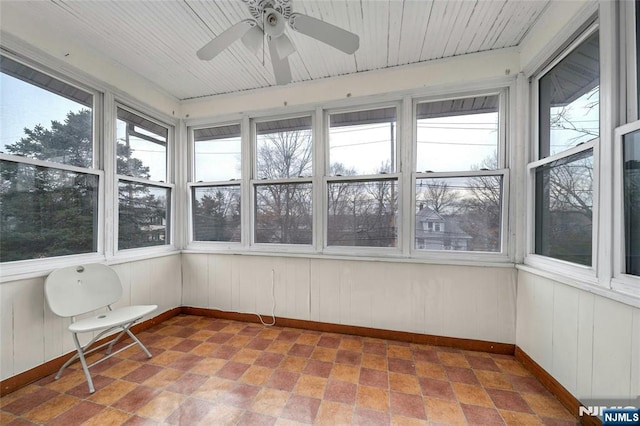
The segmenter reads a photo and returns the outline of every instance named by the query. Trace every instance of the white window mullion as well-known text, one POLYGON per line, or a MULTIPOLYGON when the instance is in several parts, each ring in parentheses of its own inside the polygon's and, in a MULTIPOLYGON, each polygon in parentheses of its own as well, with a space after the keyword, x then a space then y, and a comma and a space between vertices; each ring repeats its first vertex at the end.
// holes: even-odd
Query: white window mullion
POLYGON ((413 125, 414 117, 414 106, 411 96, 404 96, 400 109, 400 119, 398 123, 399 136, 397 142, 399 146, 400 158, 400 167, 398 171, 400 175, 399 185, 403 190, 398 194, 399 222, 397 225, 401 252, 406 256, 410 256, 413 243, 412 235, 416 235, 413 230, 415 225, 415 194, 412 173, 415 165, 413 143, 416 137, 416 130, 413 125))
POLYGON ((253 194, 253 187, 250 182, 253 177, 255 172, 255 168, 253 164, 255 147, 254 138, 255 132, 252 124, 248 116, 244 116, 241 123, 241 148, 242 166, 241 209, 241 244, 247 250, 253 243, 254 228, 253 217, 254 205, 253 194))
POLYGON ((317 107, 313 119, 313 148, 314 152, 313 169, 313 204, 312 208, 313 220, 313 244, 317 252, 321 252, 325 244, 326 238, 326 216, 327 208, 326 185, 324 185, 324 177, 328 168, 325 154, 328 141, 325 130, 325 122, 324 111, 321 107, 317 107))
POLYGON ((118 228, 117 224, 118 210, 117 184, 116 171, 116 105, 114 97, 112 93, 107 92, 104 96, 104 111, 102 152, 105 175, 104 196, 104 226, 103 226, 105 238, 104 244, 105 250, 105 255, 108 259, 114 256, 117 246, 118 228))

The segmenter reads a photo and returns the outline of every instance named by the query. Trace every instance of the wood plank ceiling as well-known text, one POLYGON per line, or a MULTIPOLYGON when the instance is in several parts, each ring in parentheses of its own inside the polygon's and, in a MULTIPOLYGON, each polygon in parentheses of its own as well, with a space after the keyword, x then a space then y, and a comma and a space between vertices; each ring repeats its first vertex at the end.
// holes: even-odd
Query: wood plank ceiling
MULTIPOLYGON (((195 0, 170 0, 154 1, 132 0, 88 1, 53 0, 45 2, 2 0, 0 4, 2 19, 25 18, 62 40, 82 40, 84 44, 117 64, 143 76, 179 100, 247 90, 275 85, 268 49, 261 49, 256 56, 239 41, 209 62, 197 59, 195 52, 213 38, 237 22, 251 17, 246 4, 240 0, 199 1, 195 0)), ((293 30, 286 29, 297 51, 290 57, 293 81, 300 82, 391 67, 477 52, 517 46, 548 4, 546 0, 292 0, 293 11, 309 15, 349 30, 360 36, 360 49, 353 55, 347 55, 293 30)))

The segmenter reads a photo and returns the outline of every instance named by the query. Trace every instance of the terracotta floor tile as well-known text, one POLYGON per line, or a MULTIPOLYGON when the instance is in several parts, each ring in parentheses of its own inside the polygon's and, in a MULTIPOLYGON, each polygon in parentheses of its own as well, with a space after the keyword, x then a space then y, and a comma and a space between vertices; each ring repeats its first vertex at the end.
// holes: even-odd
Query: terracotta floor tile
POLYGON ((328 379, 316 376, 306 375, 302 374, 298 380, 295 387, 294 386, 293 392, 302 395, 314 398, 322 399, 325 389, 328 379))
POLYGON ((454 353, 438 351, 438 356, 441 363, 446 366, 470 368, 469 363, 464 355, 459 353, 454 353))
POLYGON ((310 358, 315 360, 333 363, 335 360, 337 353, 337 349, 322 347, 316 346, 310 357, 310 358))
POLYGON ((110 408, 106 408, 85 422, 82 426, 118 426, 124 424, 131 416, 130 414, 114 409, 110 408))
POLYGON ((388 412, 389 406, 389 390, 374 387, 364 386, 358 386, 357 403, 358 406, 365 407, 371 409, 388 412))
POLYGON ((499 412, 503 418, 506 424, 510 426, 536 426, 543 425, 542 419, 533 414, 529 414, 520 412, 516 412, 505 410, 499 410, 499 412))
POLYGON ((225 379, 216 377, 211 377, 205 382, 196 390, 192 394, 191 396, 212 401, 216 401, 234 386, 235 382, 230 380, 225 379))
POLYGON ((289 419, 305 423, 313 423, 316 417, 321 401, 320 399, 312 398, 300 395, 292 394, 288 400, 283 410, 282 416, 289 419))
POLYGON ((324 399, 328 400, 352 405, 355 404, 357 391, 357 385, 353 383, 344 382, 330 379, 327 384, 325 388, 324 399))
POLYGON ((411 395, 399 392, 392 391, 390 394, 390 410, 392 413, 408 417, 422 420, 426 420, 426 413, 423 398, 417 395, 411 395))
POLYGON ((236 425, 239 420, 245 412, 244 409, 228 405, 220 404, 216 404, 208 414, 204 416, 199 424, 205 426, 210 425, 236 425))
POLYGON ((255 412, 271 416, 278 417, 281 413, 288 400, 290 393, 285 391, 276 390, 276 389, 263 388, 256 396, 251 404, 250 409, 255 412))
POLYGON ((388 359, 384 356, 377 355, 368 353, 363 353, 362 359, 361 366, 365 368, 380 370, 388 370, 388 359))
POLYGON ((576 420, 560 403, 555 397, 537 394, 524 393, 522 396, 532 410, 540 417, 545 417, 573 421, 576 420))
POLYGON ((448 366, 444 366, 444 369, 448 378, 452 382, 466 383, 468 384, 479 385, 480 383, 475 375, 473 370, 469 368, 458 367, 448 366))
POLYGON ((338 402, 323 400, 319 408, 314 424, 331 426, 338 425, 346 425, 353 423, 354 406, 350 404, 343 404, 338 402))
POLYGON ((241 382, 258 386, 264 385, 273 372, 274 370, 264 367, 253 365, 252 364, 238 380, 241 382))
POLYGON ((461 404, 468 404, 493 408, 494 404, 484 389, 480 386, 472 385, 461 383, 451 383, 458 400, 461 404))
POLYGON ((511 391, 496 389, 486 389, 496 408, 512 411, 533 414, 533 412, 526 402, 519 393, 511 391))
POLYGON ((287 370, 288 371, 295 372, 299 373, 303 371, 303 370, 307 364, 307 358, 303 358, 296 356, 286 356, 282 361, 280 365, 279 364, 279 369, 287 370))
POLYGON ((90 395, 87 399, 98 404, 109 406, 126 394, 130 392, 137 387, 138 384, 122 380, 118 380, 111 383, 106 386, 96 390, 96 392, 90 395))
POLYGON ((174 412, 187 398, 187 396, 165 391, 156 396, 146 404, 137 410, 136 414, 162 422, 174 412))
POLYGON ((51 375, 0 399, 0 412, 3 424, 57 424, 68 426, 84 422, 88 425, 244 425, 298 425, 302 424, 361 425, 418 425, 495 424, 526 425, 542 424, 554 426, 576 425, 577 421, 513 356, 476 352, 436 346, 261 325, 221 319, 179 315, 138 334, 155 355, 150 359, 136 347, 128 349, 91 369, 97 392, 90 394, 79 362, 71 365, 57 382, 51 375))
POLYGON ((271 388, 290 392, 293 390, 301 374, 284 370, 275 370, 266 382, 265 386, 271 388))
POLYGON ((478 425, 501 425, 505 424, 502 417, 496 409, 492 408, 473 405, 461 404, 461 407, 469 424, 478 425))
POLYGON ((423 395, 434 398, 448 400, 452 401, 456 401, 456 396, 451 386, 450 382, 441 380, 426 378, 420 378, 419 381, 422 391, 423 395))
POLYGON ((466 419, 458 403, 458 402, 442 400, 433 398, 425 398, 425 405, 428 419, 430 423, 438 423, 452 425, 462 425, 466 424, 466 419))
POLYGON ((491 388, 504 389, 509 390, 514 388, 510 380, 508 375, 502 373, 490 371, 474 370, 475 375, 479 380, 482 386, 486 388, 491 388))
POLYGON ((413 354, 410 347, 404 346, 400 346, 396 344, 391 344, 387 346, 387 356, 390 358, 397 358, 409 360, 413 360, 413 354))
POLYGON ((43 423, 47 422, 81 402, 83 400, 67 395, 61 394, 52 398, 25 414, 24 417, 36 423, 43 423))
POLYGON ((359 379, 360 371, 360 367, 351 365, 343 364, 334 364, 330 374, 330 378, 341 381, 353 383, 358 383, 359 379))
POLYGON ((405 393, 410 394, 414 394, 418 395, 421 394, 421 389, 417 377, 413 375, 403 374, 391 372, 389 374, 389 385, 391 390, 405 393))
POLYGON ((423 361, 419 361, 415 363, 416 375, 419 377, 426 377, 434 379, 445 380, 448 378, 441 364, 423 361))
POLYGON ((80 424, 90 419, 102 411, 106 407, 87 401, 82 401, 52 420, 47 422, 48 425, 55 426, 68 426, 72 424, 80 424))

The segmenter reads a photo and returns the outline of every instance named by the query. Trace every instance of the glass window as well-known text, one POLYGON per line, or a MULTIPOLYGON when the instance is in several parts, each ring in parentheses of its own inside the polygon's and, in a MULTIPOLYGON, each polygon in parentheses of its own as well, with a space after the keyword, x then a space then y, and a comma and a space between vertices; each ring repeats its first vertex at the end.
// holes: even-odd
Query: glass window
POLYGON ((311 116, 256 123, 256 134, 257 179, 283 179, 312 176, 313 172, 312 165, 312 141, 311 116))
POLYGON ((623 179, 624 201, 624 228, 625 250, 625 271, 627 274, 640 275, 640 132, 636 132, 624 135, 623 144, 623 179))
POLYGON ((0 108, 2 116, 0 123, 0 261, 5 262, 97 252, 98 222, 99 176, 94 169, 93 94, 5 56, 0 56, 0 108), (34 160, 47 162, 34 164, 34 160))
POLYGON ((119 176, 118 189, 119 200, 118 211, 118 250, 126 249, 170 244, 170 223, 171 187, 165 183, 168 179, 167 173, 169 128, 137 113, 117 107, 117 172, 119 176))
POLYGON ((256 185, 255 190, 256 205, 255 218, 255 243, 300 244, 312 244, 312 183, 282 184, 256 185))
POLYGON ((330 114, 329 119, 329 169, 331 176, 371 175, 386 173, 394 173, 396 169, 396 107, 389 107, 380 109, 330 114))
POLYGON ((117 113, 118 117, 117 124, 117 174, 161 182, 167 182, 167 148, 168 128, 119 107, 117 113))
POLYGON ((417 142, 416 159, 416 170, 420 172, 437 172, 462 171, 498 168, 499 124, 499 95, 491 95, 477 97, 418 103, 416 111, 417 142))
POLYGON ((168 207, 170 203, 170 189, 143 184, 121 181, 118 186, 119 194, 119 212, 118 249, 124 249, 168 244, 167 224, 169 220, 168 213, 168 207))
POLYGON ((591 149, 546 164, 537 168, 535 172, 535 193, 536 201, 535 224, 535 253, 554 258, 588 266, 592 265, 593 190, 593 153, 591 149))
POLYGON ((502 207, 503 175, 476 175, 478 176, 443 178, 424 178, 416 179, 416 224, 415 247, 419 249, 436 250, 450 250, 496 252, 501 252, 502 207))
POLYGON ((540 159, 560 153, 566 150, 599 137, 599 35, 597 31, 590 36, 539 79, 539 155, 540 159))
POLYGON ((192 220, 194 233, 193 237, 195 241, 216 241, 241 242, 241 194, 240 185, 219 185, 221 186, 192 187, 193 207, 193 215, 192 220))
POLYGON ((254 220, 254 243, 299 244, 311 245, 313 241, 313 222, 312 209, 313 187, 311 180, 313 172, 313 153, 312 120, 309 116, 255 123, 256 135, 256 154, 255 167, 257 180, 253 184, 255 201, 254 220))
POLYGON ((328 182, 328 203, 327 244, 331 246, 395 247, 397 243, 397 200, 398 184, 396 179, 380 179, 368 181, 334 181, 328 182))
POLYGON ((2 201, 2 208, 0 212, 0 261, 5 262, 95 252, 97 248, 98 187, 98 175, 83 173, 47 167, 42 167, 10 161, 0 161, 0 194, 2 201))
POLYGON ((233 125, 221 126, 194 130, 194 151, 195 157, 194 161, 196 182, 204 182, 227 181, 236 180, 241 178, 241 143, 240 124, 233 125))

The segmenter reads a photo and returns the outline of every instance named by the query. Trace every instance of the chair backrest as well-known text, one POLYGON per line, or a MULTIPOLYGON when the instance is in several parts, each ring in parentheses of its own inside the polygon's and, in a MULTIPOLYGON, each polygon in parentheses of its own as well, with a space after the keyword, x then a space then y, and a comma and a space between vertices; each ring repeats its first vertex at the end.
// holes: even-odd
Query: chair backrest
POLYGON ((112 268, 101 264, 89 264, 62 268, 51 272, 45 281, 45 297, 50 308, 57 316, 68 317, 79 315, 111 304, 119 300, 122 295, 122 287, 118 276, 112 268))

